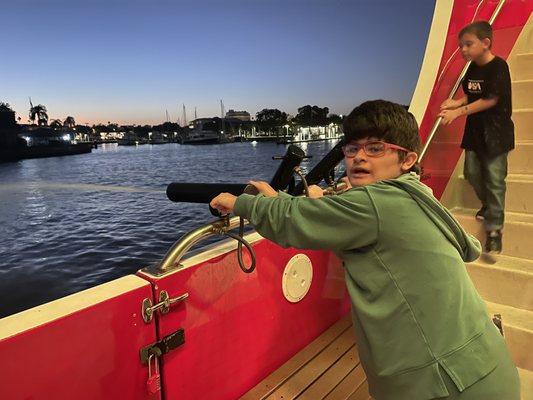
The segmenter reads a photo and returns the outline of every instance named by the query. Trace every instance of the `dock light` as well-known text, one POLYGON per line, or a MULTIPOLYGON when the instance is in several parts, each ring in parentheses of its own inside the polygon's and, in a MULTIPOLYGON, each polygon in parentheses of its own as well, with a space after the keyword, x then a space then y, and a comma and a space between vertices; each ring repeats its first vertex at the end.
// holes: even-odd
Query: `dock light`
POLYGON ((31 137, 25 136, 22 138, 27 142, 25 143, 29 144, 31 139, 29 138, 31 137))
POLYGON ((69 141, 70 139, 70 135, 66 134, 62 136, 62 139, 65 141, 69 141))

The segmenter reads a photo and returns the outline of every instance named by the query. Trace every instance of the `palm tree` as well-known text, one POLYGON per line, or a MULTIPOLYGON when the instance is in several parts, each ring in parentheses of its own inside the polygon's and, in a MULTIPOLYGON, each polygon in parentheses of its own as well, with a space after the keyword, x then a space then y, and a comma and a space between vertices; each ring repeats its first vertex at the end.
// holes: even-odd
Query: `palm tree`
POLYGON ((63 125, 60 119, 55 119, 50 122, 50 127, 52 127, 54 129, 61 129, 63 125))
POLYGON ((32 122, 36 122, 35 121, 36 118, 39 126, 44 125, 46 126, 48 123, 48 117, 47 110, 45 106, 41 104, 40 104, 36 106, 32 106, 30 109, 29 117, 32 122))
POLYGON ((0 102, 0 111, 13 111, 10 105, 9 104, 4 102, 0 102))
POLYGON ((75 119, 71 116, 67 116, 67 117, 64 121, 63 125, 69 128, 73 128, 76 124, 75 119))

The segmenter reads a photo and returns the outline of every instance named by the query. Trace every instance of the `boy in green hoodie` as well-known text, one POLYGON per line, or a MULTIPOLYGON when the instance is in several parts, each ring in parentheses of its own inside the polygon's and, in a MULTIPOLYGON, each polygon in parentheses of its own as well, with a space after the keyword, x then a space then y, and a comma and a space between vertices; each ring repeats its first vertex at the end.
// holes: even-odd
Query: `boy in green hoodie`
POLYGON ((488 316, 485 306, 468 276, 464 263, 475 260, 480 254, 481 246, 476 239, 468 235, 412 171, 415 167, 420 144, 416 120, 402 106, 381 100, 364 102, 354 109, 344 122, 345 143, 344 150, 347 175, 351 188, 340 195, 315 198, 293 197, 273 191, 266 183, 252 182, 262 194, 255 196, 244 194, 238 197, 224 192, 211 201, 211 206, 225 213, 232 212, 249 220, 261 235, 285 247, 332 250, 344 261, 346 282, 352 305, 352 315, 361 362, 368 379, 370 393, 375 400, 481 399, 488 400, 519 400, 519 383, 517 371, 510 358, 504 341, 488 316))

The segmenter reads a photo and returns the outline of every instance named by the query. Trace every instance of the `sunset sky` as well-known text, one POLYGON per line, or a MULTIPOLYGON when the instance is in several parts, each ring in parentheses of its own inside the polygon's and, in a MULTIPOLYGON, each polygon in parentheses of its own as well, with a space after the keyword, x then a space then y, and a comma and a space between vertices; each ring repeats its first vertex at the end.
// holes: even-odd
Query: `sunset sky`
POLYGON ((344 115, 365 99, 383 98, 406 104, 410 101, 420 69, 435 2, 426 0, 316 1, 312 0, 260 1, 93 1, 89 0, 41 1, 18 0, 0 4, 0 24, 3 34, 0 62, 0 101, 8 102, 26 123, 30 96, 34 104, 45 104, 51 119, 72 115, 78 123, 156 124, 166 120, 166 109, 173 121, 182 116, 182 104, 186 104, 188 120, 193 118, 195 106, 199 116, 220 115, 220 98, 227 109, 246 110, 252 114, 264 108, 277 108, 294 115, 298 107, 308 104, 330 107, 331 112, 344 115))

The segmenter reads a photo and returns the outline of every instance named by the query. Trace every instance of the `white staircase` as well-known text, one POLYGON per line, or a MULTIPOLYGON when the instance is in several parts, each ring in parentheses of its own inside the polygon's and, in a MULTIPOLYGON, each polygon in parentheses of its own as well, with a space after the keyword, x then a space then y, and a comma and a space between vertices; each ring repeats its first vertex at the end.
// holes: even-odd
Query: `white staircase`
MULTIPOLYGON (((511 69, 513 98, 513 120, 515 124, 516 148, 509 156, 509 174, 507 179, 506 218, 503 234, 503 255, 484 255, 474 262, 467 265, 468 272, 480 294, 486 302, 490 314, 501 314, 506 342, 520 375, 523 400, 533 400, 533 16, 524 28, 508 60, 511 69)), ((484 245, 485 237, 483 226, 474 216, 480 205, 472 189, 462 176, 462 159, 442 198, 444 204, 448 206, 466 230, 475 235, 484 245)))

